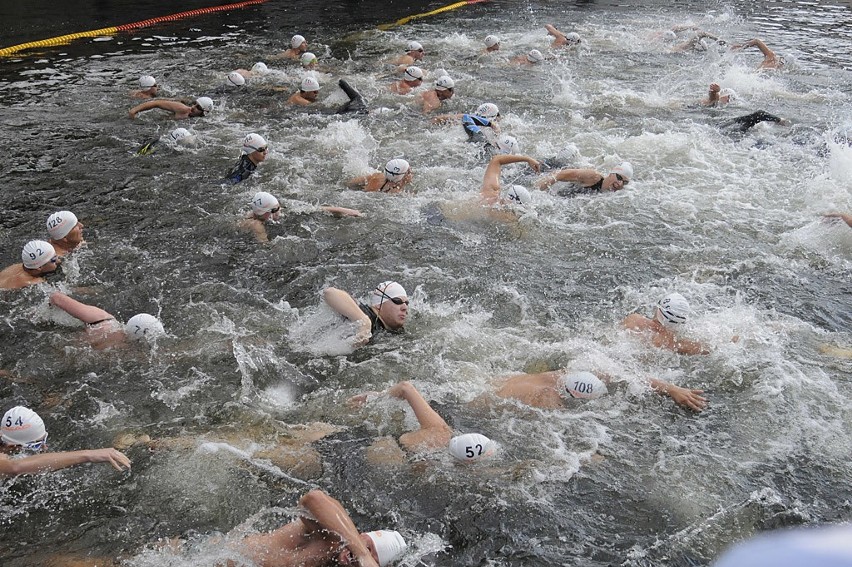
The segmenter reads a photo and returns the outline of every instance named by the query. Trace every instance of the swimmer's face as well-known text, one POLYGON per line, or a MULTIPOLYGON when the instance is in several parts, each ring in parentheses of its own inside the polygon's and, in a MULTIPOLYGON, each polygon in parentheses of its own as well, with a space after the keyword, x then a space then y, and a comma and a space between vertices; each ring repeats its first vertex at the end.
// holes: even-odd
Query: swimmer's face
POLYGON ((501 44, 497 43, 490 47, 487 47, 486 50, 488 52, 492 52, 497 51, 500 49, 500 45, 501 44))
POLYGON ((78 221, 77 223, 71 230, 63 239, 68 243, 75 246, 83 242, 83 230, 84 226, 83 223, 78 221))
POLYGON ((422 60, 424 56, 425 52, 424 49, 420 48, 422 49, 409 51, 406 53, 413 58, 415 60, 422 60))
MULTIPOLYGON (((359 564, 352 552, 348 547, 344 547, 337 557, 338 564, 346 566, 355 566, 359 564)), ((377 564, 379 562, 378 555, 372 540, 367 534, 360 534, 360 538, 369 551, 372 557, 377 564)))
POLYGON ((439 100, 447 100, 453 97, 454 91, 453 87, 448 89, 436 90, 436 94, 439 100))
POLYGON ((155 85, 146 89, 147 90, 145 91, 154 96, 156 96, 158 92, 159 88, 159 86, 155 84, 155 85))
POLYGON ((63 260, 59 256, 54 256, 53 258, 37 269, 39 274, 44 274, 51 273, 57 270, 63 260))
POLYGON ((299 52, 303 53, 307 51, 308 47, 308 45, 306 41, 303 41, 299 46, 298 48, 297 48, 299 52))
POLYGON ((196 104, 195 104, 191 107, 190 114, 188 114, 192 117, 200 117, 204 116, 204 111, 200 105, 196 104))
POLYGON ((384 298, 377 310, 381 319, 388 328, 394 330, 403 328, 407 318, 409 300, 407 296, 402 296, 390 299, 384 298))
POLYGON ((409 79, 405 79, 404 82, 412 88, 420 86, 422 83, 422 79, 418 78, 418 79, 411 80, 409 79))
POLYGON ((256 164, 261 162, 265 160, 268 154, 268 147, 264 147, 250 153, 249 158, 252 162, 256 164))
POLYGON ((607 177, 607 183, 610 191, 617 191, 623 189, 630 181, 628 178, 618 173, 610 173, 607 177))
POLYGON ((311 102, 315 102, 317 99, 318 95, 318 91, 302 91, 301 94, 302 98, 311 102))

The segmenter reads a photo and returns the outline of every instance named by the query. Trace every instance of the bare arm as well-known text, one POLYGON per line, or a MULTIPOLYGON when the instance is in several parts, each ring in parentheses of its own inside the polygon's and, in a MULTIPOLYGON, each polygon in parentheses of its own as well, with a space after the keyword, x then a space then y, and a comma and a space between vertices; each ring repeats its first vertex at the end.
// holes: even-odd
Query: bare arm
POLYGON ((320 209, 338 218, 349 216, 357 217, 361 216, 361 212, 355 209, 351 209, 342 207, 332 206, 320 206, 320 209))
POLYGON ((115 319, 111 314, 97 307, 85 304, 71 298, 63 293, 57 291, 52 293, 50 297, 50 303, 55 306, 65 311, 72 316, 88 324, 98 322, 107 319, 115 319))
POLYGON ((594 170, 590 169, 563 169, 554 174, 548 175, 536 182, 536 187, 543 190, 548 188, 558 181, 565 182, 574 182, 584 186, 592 186, 603 178, 601 174, 594 170))
POLYGON ((138 113, 157 108, 162 109, 177 114, 186 111, 186 105, 180 102, 176 101, 158 99, 145 102, 140 104, 130 110, 129 114, 131 118, 135 118, 138 113))
POLYGON ((707 406, 707 400, 701 395, 704 391, 700 390, 682 388, 655 378, 651 378, 650 381, 651 388, 658 394, 669 397, 674 400, 677 404, 697 412, 704 410, 707 406))
POLYGON ((549 35, 553 36, 557 40, 561 42, 566 41, 566 36, 560 31, 550 24, 547 24, 544 26, 547 31, 549 35))
POLYGON ((0 457, 0 476, 14 476, 22 474, 37 474, 50 472, 85 463, 109 463, 117 470, 130 469, 131 464, 129 459, 122 453, 112 448, 88 450, 39 454, 18 459, 12 459, 4 455, 0 457))
POLYGON ((836 212, 828 213, 823 214, 823 217, 828 218, 835 218, 840 219, 844 222, 850 227, 852 227, 852 214, 836 212))
POLYGON ((349 515, 340 503, 321 490, 311 490, 300 499, 299 503, 311 514, 312 518, 301 518, 307 524, 314 524, 320 528, 337 534, 346 544, 362 567, 379 567, 361 538, 358 530, 349 515))
POLYGON ((444 446, 448 443, 452 435, 452 430, 447 424, 422 396, 419 392, 410 382, 404 381, 394 386, 388 391, 389 395, 402 399, 408 402, 414 412, 420 426, 420 430, 403 434, 399 440, 404 446, 411 449, 424 448, 436 448, 444 446))
POLYGON ((323 290, 323 297, 326 304, 339 314, 354 322, 359 324, 359 329, 356 334, 356 344, 362 344, 369 340, 371 333, 371 324, 370 319, 360 308, 351 295, 344 291, 333 287, 330 287, 323 290))
POLYGON ((708 98, 702 101, 702 104, 706 106, 712 106, 716 104, 719 100, 719 93, 721 89, 720 85, 717 83, 712 83, 709 85, 708 98))
POLYGON ((498 155, 492 158, 486 169, 483 180, 481 191, 483 195, 490 193, 499 193, 500 183, 500 173, 503 165, 520 162, 527 162, 537 173, 540 169, 539 162, 530 157, 518 155, 506 154, 508 155, 498 155))

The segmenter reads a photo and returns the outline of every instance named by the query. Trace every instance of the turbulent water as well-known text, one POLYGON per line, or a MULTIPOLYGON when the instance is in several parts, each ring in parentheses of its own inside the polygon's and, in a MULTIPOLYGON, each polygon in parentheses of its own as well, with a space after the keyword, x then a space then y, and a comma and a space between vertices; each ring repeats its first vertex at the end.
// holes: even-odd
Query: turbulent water
MULTIPOLYGON (((154 347, 94 351, 81 340, 80 328, 48 306, 44 289, 0 293, 2 408, 25 403, 45 417, 54 451, 106 446, 126 431, 185 442, 129 449, 132 474, 94 464, 1 485, 3 565, 41 565, 53 554, 120 556, 135 566, 211 564, 226 555, 216 533, 276 527, 289 517, 300 494, 318 486, 342 501, 361 530, 394 527, 411 543, 403 565, 708 565, 725 547, 758 531, 790 525, 852 520, 850 388, 852 229, 820 219, 824 211, 852 211, 852 148, 833 142, 833 133, 850 124, 850 8, 843 4, 755 2, 746 7, 698 2, 619 4, 503 1, 472 6, 380 33, 374 26, 424 8, 365 8, 356 2, 308 3, 303 12, 273 4, 19 56, 0 63, 0 143, 6 162, 2 222, 3 266, 15 263, 26 240, 45 236, 44 221, 54 210, 71 209, 86 225, 87 246, 67 261, 62 289, 125 320, 139 311, 159 314, 170 334, 154 347), (532 209, 514 224, 483 221, 433 222, 429 210, 477 195, 485 165, 457 123, 438 125, 411 110, 411 98, 389 94, 386 64, 412 38, 424 44, 430 79, 444 68, 457 82, 446 112, 467 112, 486 100, 500 105, 503 130, 517 138, 524 154, 546 159, 571 142, 581 153, 574 164, 604 170, 626 159, 636 174, 625 192, 565 198, 534 190, 532 209), (401 434, 416 424, 400 403, 380 397, 353 411, 344 401, 356 393, 385 388, 401 379, 412 380, 457 432, 479 431, 499 443, 496 459, 470 468, 452 463, 449 455, 413 456, 401 467, 372 466, 364 454, 374 437, 401 434), (569 367, 595 368, 623 380, 608 396, 554 412, 510 403, 472 404, 498 375, 569 367), (362 298, 377 282, 398 280, 413 297, 407 331, 351 353, 347 329, 321 304, 320 291, 331 284, 362 298), (322 62, 320 104, 331 109, 346 99, 335 83, 346 76, 380 112, 346 117, 293 111, 282 102, 301 77, 295 69, 270 60, 295 32, 305 35, 322 62), (154 74, 169 97, 213 96, 217 111, 187 125, 199 138, 195 149, 160 146, 152 156, 134 155, 143 142, 170 131, 176 124, 155 111, 129 120, 130 92, 141 74, 154 74), (653 350, 620 327, 626 313, 650 313, 654 302, 667 291, 680 291, 694 309, 686 334, 713 346, 709 356, 689 357, 653 350), (733 43, 760 36, 787 60, 783 72, 757 72, 758 50, 673 53, 660 32, 690 22, 733 43), (331 423, 340 430, 312 444, 321 457, 322 473, 300 476, 281 469, 261 453, 282 439, 282 424, 331 423), (398 196, 347 191, 344 179, 373 171, 402 154, 416 171, 410 192, 398 196), (280 197, 284 214, 263 246, 235 227, 251 196, 262 189, 280 197), (236 187, 221 183, 248 132, 265 135, 272 151, 253 177, 236 187), (694 415, 651 393, 644 382, 650 375, 706 392, 711 408, 694 415), (719 129, 723 120, 761 109, 792 120, 792 126, 760 125, 740 137, 719 129), (228 72, 265 59, 272 70, 239 94, 213 94, 228 72), (549 52, 544 23, 580 33, 586 43, 578 53, 549 52), (741 95, 731 108, 709 111, 694 107, 715 80, 741 95), (508 58, 535 48, 555 57, 534 68, 511 66, 508 58), (336 219, 316 211, 320 203, 358 208, 364 217, 336 219), (482 39, 491 32, 501 37, 502 51, 482 58, 482 39), (156 547, 159 538, 185 537, 182 552, 156 547), (275 85, 286 93, 262 94, 275 85)), ((532 185, 526 166, 510 166, 503 181, 532 185)), ((130 12, 64 33, 133 21, 130 12)))

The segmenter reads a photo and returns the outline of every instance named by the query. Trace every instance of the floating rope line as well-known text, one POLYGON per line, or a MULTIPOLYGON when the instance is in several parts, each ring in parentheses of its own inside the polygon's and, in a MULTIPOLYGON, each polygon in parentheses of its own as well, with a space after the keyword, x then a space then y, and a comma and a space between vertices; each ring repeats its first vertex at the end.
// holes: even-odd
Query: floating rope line
POLYGON ((377 29, 386 30, 409 23, 413 20, 428 17, 469 5, 488 1, 490 0, 466 0, 454 3, 428 12, 417 14, 403 18, 392 23, 380 25, 377 29))
POLYGON ((241 2, 218 6, 187 11, 128 24, 60 36, 48 39, 26 43, 0 49, 0 57, 12 55, 17 52, 29 49, 44 47, 51 47, 68 44, 74 40, 82 38, 107 36, 126 31, 148 27, 164 22, 168 22, 218 12, 244 8, 253 5, 264 3, 267 0, 246 0, 241 2))

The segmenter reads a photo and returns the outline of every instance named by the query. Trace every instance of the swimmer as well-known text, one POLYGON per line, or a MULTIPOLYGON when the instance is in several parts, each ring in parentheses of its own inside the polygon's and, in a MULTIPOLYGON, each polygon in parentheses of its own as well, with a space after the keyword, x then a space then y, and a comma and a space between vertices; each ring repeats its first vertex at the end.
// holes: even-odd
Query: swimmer
POLYGON ((113 448, 109 448, 49 453, 45 452, 48 434, 43 421, 40 416, 29 408, 18 406, 7 411, 3 417, 0 426, 0 477, 11 477, 24 474, 42 474, 86 463, 109 463, 118 471, 130 470, 131 461, 122 453, 113 448), (30 451, 36 454, 17 458, 9 457, 24 451, 30 451))
POLYGON ((737 94, 732 88, 726 88, 722 89, 718 83, 711 83, 709 86, 708 97, 700 102, 702 106, 718 106, 730 103, 738 98, 737 94))
MULTIPOLYGON (((280 217, 280 205, 276 197, 267 192, 259 192, 254 195, 250 204, 251 210, 240 223, 240 227, 252 233, 258 242, 268 242, 268 237, 266 225, 269 222, 276 222, 280 217)), ((338 218, 346 216, 362 216, 359 210, 330 206, 320 206, 319 209, 338 218)))
POLYGON ((436 80, 434 90, 430 90, 423 92, 417 100, 424 114, 431 112, 439 108, 443 102, 453 97, 454 91, 454 82, 452 78, 444 74, 436 80))
MULTIPOLYGON (((518 374, 496 380, 496 392, 497 397, 516 399, 527 405, 544 409, 557 409, 565 407, 566 402, 572 399, 595 399, 607 393, 606 383, 613 381, 609 376, 583 371, 558 370, 534 374, 518 374)), ((652 377, 648 382, 653 391, 662 396, 668 396, 677 404, 694 411, 699 412, 706 408, 707 402, 701 390, 683 388, 652 377)))
POLYGON ((290 104, 301 106, 306 106, 310 105, 316 101, 320 87, 318 81, 312 77, 305 77, 300 84, 300 90, 289 97, 287 101, 290 104))
POLYGON ((360 347, 370 342, 378 332, 383 330, 394 333, 399 333, 403 332, 408 313, 409 299, 405 290, 399 283, 392 281, 384 281, 371 290, 367 304, 356 302, 350 294, 342 290, 332 287, 323 290, 323 298, 326 304, 336 312, 358 325, 353 346, 360 347))
POLYGON ((407 67, 401 80, 390 85, 389 90, 394 93, 403 95, 408 94, 414 89, 421 86, 423 78, 423 71, 417 66, 412 65, 407 67))
POLYGON ((540 163, 531 157, 507 154, 493 157, 486 169, 480 191, 480 200, 483 205, 490 206, 505 204, 516 204, 525 205, 529 203, 531 199, 529 192, 521 186, 515 186, 508 188, 505 192, 501 192, 500 177, 502 166, 513 163, 525 162, 536 172, 540 171, 540 163))
MULTIPOLYGON (((258 565, 284 567, 332 567, 336 565, 348 565, 364 567, 385 567, 400 558, 405 552, 407 545, 399 532, 382 530, 364 533, 359 533, 349 515, 339 502, 324 492, 315 488, 300 498, 299 505, 306 512, 284 526, 270 532, 249 535, 237 542, 229 544, 234 550, 258 565)), ((229 561, 228 565, 238 565, 229 561)))
POLYGON ((242 69, 238 69, 235 71, 239 73, 247 80, 259 76, 261 76, 269 73, 269 70, 266 64, 262 62, 256 62, 250 70, 242 69))
MULTIPOLYGON (((627 329, 641 333, 657 348, 670 350, 682 354, 710 354, 710 348, 698 342, 678 337, 676 330, 687 321, 690 307, 686 299, 679 293, 670 293, 659 300, 655 308, 653 318, 648 318, 637 313, 630 314, 624 319, 623 324, 627 329)), ((735 342, 739 337, 734 337, 735 342)))
POLYGON ((513 57, 509 62, 513 64, 524 66, 529 66, 538 64, 544 61, 545 59, 544 55, 537 49, 533 49, 526 54, 513 57))
POLYGON ((53 246, 48 242, 40 240, 34 240, 27 243, 23 248, 21 255, 22 264, 14 264, 0 271, 0 289, 19 289, 36 284, 44 283, 47 277, 57 273, 61 263, 61 258, 57 255, 53 246))
POLYGON ((137 155, 149 155, 153 153, 161 141, 171 142, 174 146, 191 147, 196 145, 197 139, 195 135, 185 128, 180 127, 167 134, 144 143, 136 152, 137 155))
POLYGON ((784 62, 782 57, 780 57, 770 49, 766 45, 762 40, 756 38, 747 41, 744 43, 731 46, 731 50, 738 50, 751 47, 757 47, 763 55, 763 59, 758 67, 758 70, 765 69, 777 69, 783 66, 784 62))
POLYGON ((103 349, 125 343, 127 339, 153 341, 165 333, 162 323, 155 317, 149 314, 143 313, 132 316, 124 326, 111 314, 100 308, 82 303, 73 299, 61 292, 57 291, 50 294, 50 303, 86 324, 85 334, 87 339, 96 349, 103 349))
POLYGON ((407 67, 412 65, 416 62, 422 60, 425 54, 424 49, 420 43, 416 41, 409 41, 405 54, 400 56, 391 63, 398 66, 398 71, 403 72, 407 67))
POLYGON ((733 132, 744 133, 754 126, 762 122, 771 122, 779 125, 786 126, 790 126, 790 120, 773 115, 761 110, 747 115, 724 121, 719 127, 729 130, 733 132))
POLYGON ((617 166, 613 167, 606 176, 592 169, 563 169, 555 173, 547 175, 536 182, 536 187, 542 190, 546 190, 557 182, 567 182, 571 184, 571 188, 569 192, 560 191, 560 194, 572 195, 614 191, 620 190, 630 183, 633 176, 633 168, 629 162, 623 162, 617 166))
POLYGON ((263 137, 255 133, 251 133, 245 137, 242 144, 240 160, 232 170, 227 174, 225 179, 232 184, 237 184, 251 176, 261 162, 265 161, 268 153, 268 144, 263 137))
POLYGON ((554 37, 553 43, 551 45, 552 48, 571 47, 576 47, 582 42, 581 37, 575 32, 571 32, 566 35, 550 24, 546 24, 545 27, 549 35, 554 37))
POLYGON ((244 89, 246 82, 246 78, 238 71, 232 71, 227 74, 224 83, 214 90, 215 94, 223 95, 225 94, 237 92, 244 89))
POLYGON ((83 238, 83 229, 85 225, 79 221, 74 213, 67 211, 59 211, 49 216, 46 223, 47 228, 50 238, 49 242, 53 247, 56 255, 62 257, 82 246, 85 242, 83 238))
POLYGON ((494 136, 500 132, 498 122, 500 115, 499 108, 494 103, 482 103, 473 113, 467 114, 454 114, 440 115, 432 119, 432 123, 442 123, 460 119, 469 141, 485 143, 490 140, 494 142, 494 136), (482 128, 489 128, 494 135, 488 136, 482 128))
POLYGON ((290 43, 290 48, 279 54, 269 58, 274 59, 286 59, 296 61, 300 58, 303 53, 307 52, 308 46, 306 39, 302 36, 297 34, 297 35, 292 36, 290 43))
POLYGON ((129 112, 130 118, 135 119, 138 113, 154 109, 161 109, 171 113, 173 119, 178 120, 204 116, 214 110, 214 104, 211 98, 205 97, 200 97, 191 105, 187 105, 179 101, 173 100, 152 100, 141 104, 133 108, 129 112))
POLYGON ((838 220, 844 222, 852 229, 852 214, 849 213, 831 212, 829 213, 824 213, 822 216, 826 219, 833 221, 838 220))
POLYGON ((362 190, 368 192, 379 192, 393 194, 398 194, 402 192, 405 187, 413 178, 413 171, 406 160, 399 158, 395 158, 387 162, 384 173, 378 172, 349 180, 346 184, 347 188, 362 190))
POLYGON ((299 59, 300 64, 303 69, 308 70, 314 70, 317 66, 318 60, 315 54, 311 52, 307 52, 302 53, 299 59))
POLYGON ((699 30, 693 35, 693 36, 684 42, 672 47, 672 52, 701 51, 706 51, 708 48, 708 44, 705 40, 709 39, 718 44, 723 46, 727 43, 715 35, 699 30))
POLYGON ((139 79, 140 90, 132 91, 131 94, 131 98, 148 99, 157 98, 159 91, 159 87, 154 77, 149 75, 143 75, 139 79))
POLYGON ((500 47, 500 40, 498 36, 494 35, 487 35, 484 41, 485 47, 482 53, 490 53, 494 52, 499 51, 500 47))

